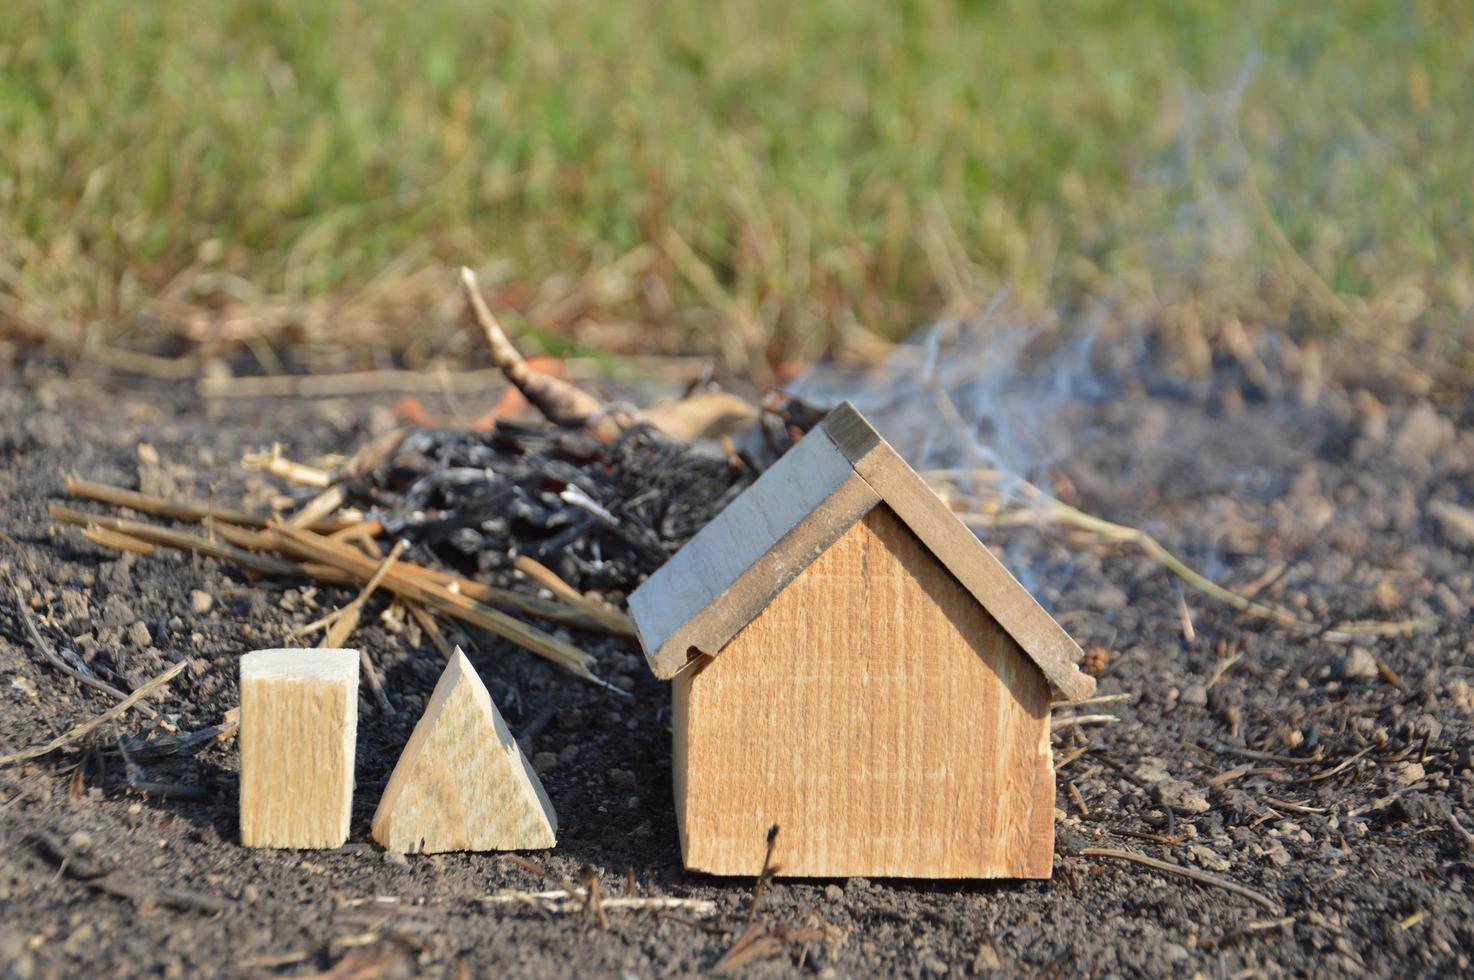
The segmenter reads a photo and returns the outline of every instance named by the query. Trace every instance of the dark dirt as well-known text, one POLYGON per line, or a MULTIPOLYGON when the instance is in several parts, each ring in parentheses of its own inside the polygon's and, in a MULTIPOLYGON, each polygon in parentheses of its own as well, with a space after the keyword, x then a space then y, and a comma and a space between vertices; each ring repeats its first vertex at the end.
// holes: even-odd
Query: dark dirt
MULTIPOLYGON (((1083 645, 1109 649, 1099 691, 1129 698, 1079 710, 1121 719, 1060 734, 1057 861, 1052 882, 778 881, 762 894, 761 917, 816 937, 785 945, 746 968, 754 975, 972 974, 1212 975, 1468 972, 1474 932, 1474 832, 1474 562, 1474 533, 1459 518, 1474 502, 1474 404, 1385 409, 1331 392, 1312 403, 1126 386, 1060 407, 1064 425, 1094 435, 1054 468, 1059 495, 1097 514, 1143 527, 1232 587, 1249 585, 1284 563, 1258 595, 1323 621, 1438 616, 1434 629, 1354 647, 1291 634, 1184 590, 1155 561, 1057 527, 987 533, 1083 645), (1263 893, 1285 909, 1281 917, 1228 892, 1124 862, 1078 856, 1082 847, 1120 847, 1210 872, 1263 893), (1196 634, 1184 637, 1182 598, 1196 634)), ((193 757, 143 763, 152 794, 131 787, 115 741, 151 727, 135 712, 77 749, 0 771, 0 972, 7 976, 301 974, 337 968, 339 975, 667 975, 707 971, 742 932, 754 881, 689 875, 681 869, 670 792, 666 694, 631 643, 581 636, 607 676, 630 679, 635 697, 624 700, 485 635, 469 636, 471 657, 514 730, 525 732, 560 818, 561 844, 540 860, 548 877, 493 855, 386 856, 366 834, 375 800, 439 672, 438 655, 411 622, 380 616, 382 600, 354 638, 384 669, 393 716, 361 703, 358 784, 350 845, 324 853, 239 848, 233 743, 215 743, 193 757), (721 914, 700 922, 681 916, 613 911, 607 931, 576 916, 480 906, 475 898, 503 888, 549 889, 593 866, 607 893, 622 893, 630 873, 639 892, 715 899, 721 914)), ((166 555, 121 559, 46 520, 64 471, 128 486, 260 505, 279 488, 236 467, 240 453, 281 441, 295 458, 357 446, 388 399, 203 403, 182 389, 107 386, 37 365, 0 383, 2 566, 48 640, 135 685, 183 657, 192 664, 154 704, 184 732, 218 724, 236 701, 236 657, 272 645, 349 597, 331 589, 251 582, 213 561, 166 555)), ((33 648, 8 580, 0 600, 0 755, 47 739, 113 703, 47 665, 33 648)))

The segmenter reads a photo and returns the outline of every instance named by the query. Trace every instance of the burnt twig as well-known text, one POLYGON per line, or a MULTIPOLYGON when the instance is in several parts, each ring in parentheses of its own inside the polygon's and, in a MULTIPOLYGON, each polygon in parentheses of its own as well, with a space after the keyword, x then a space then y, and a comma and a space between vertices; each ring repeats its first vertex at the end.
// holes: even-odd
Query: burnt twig
POLYGON ((766 850, 763 866, 754 886, 753 900, 748 911, 746 922, 751 923, 755 920, 763 891, 766 885, 771 879, 778 869, 771 863, 779 830, 779 824, 774 824, 769 829, 766 839, 766 850))

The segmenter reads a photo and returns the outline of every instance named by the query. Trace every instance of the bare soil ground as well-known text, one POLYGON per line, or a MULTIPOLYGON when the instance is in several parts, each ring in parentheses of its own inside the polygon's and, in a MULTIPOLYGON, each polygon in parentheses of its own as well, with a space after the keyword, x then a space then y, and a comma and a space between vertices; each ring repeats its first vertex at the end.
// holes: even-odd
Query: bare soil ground
MULTIPOLYGON (((1129 697, 1083 710, 1121 719, 1060 733, 1056 871, 1052 882, 779 881, 762 894, 761 917, 817 937, 776 947, 744 968, 753 975, 947 975, 997 971, 1054 975, 1416 974, 1469 971, 1474 938, 1474 686, 1474 529, 1460 520, 1474 482, 1474 399, 1444 410, 1389 408, 1329 395, 1314 406, 1121 387, 1106 398, 1066 406, 1066 423, 1099 433, 1062 467, 1080 507, 1150 531, 1225 582, 1324 621, 1437 617, 1435 628, 1356 646, 1292 634, 1186 591, 1154 560, 1052 528, 989 532, 1083 645, 1109 648, 1099 692, 1129 697), (1227 891, 1130 863, 1079 856, 1085 847, 1125 848, 1225 878, 1268 896, 1280 913, 1227 891)), ((151 724, 133 713, 76 748, 0 771, 0 972, 6 976, 159 975, 672 975, 707 971, 743 932, 754 881, 687 874, 681 866, 669 787, 668 697, 631 643, 581 636, 608 676, 632 680, 634 698, 619 698, 487 636, 473 636, 471 657, 525 748, 538 756, 561 824, 559 848, 537 858, 547 876, 495 855, 386 856, 367 836, 375 800, 439 673, 439 656, 412 625, 379 618, 380 602, 355 638, 385 670, 392 715, 363 701, 351 843, 331 852, 249 850, 238 847, 234 744, 144 766, 149 793, 130 786, 114 742, 151 724), (607 930, 581 917, 476 901, 502 888, 551 889, 591 866, 607 891, 711 898, 716 917, 612 911, 607 930)), ((99 388, 38 369, 0 383, 0 525, 11 538, 0 552, 0 755, 46 740, 114 703, 47 666, 24 628, 16 591, 47 640, 137 684, 184 657, 191 665, 155 703, 182 731, 216 725, 236 702, 236 658, 341 604, 349 594, 248 580, 213 561, 167 556, 120 558, 47 521, 64 471, 125 485, 260 504, 274 489, 234 465, 242 452, 283 440, 297 457, 350 448, 365 436, 376 400, 203 403, 181 388, 99 388)))

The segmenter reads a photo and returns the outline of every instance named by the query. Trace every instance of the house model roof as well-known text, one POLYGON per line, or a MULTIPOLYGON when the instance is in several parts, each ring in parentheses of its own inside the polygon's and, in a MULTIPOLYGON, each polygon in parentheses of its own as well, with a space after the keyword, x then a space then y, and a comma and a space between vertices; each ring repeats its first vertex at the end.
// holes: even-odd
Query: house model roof
POLYGON ((715 655, 768 605, 771 599, 877 504, 885 503, 1024 651, 1060 693, 1072 701, 1088 697, 1095 681, 1077 668, 1081 649, 849 402, 840 405, 693 538, 628 598, 652 672, 663 678, 674 677, 699 653, 715 655))

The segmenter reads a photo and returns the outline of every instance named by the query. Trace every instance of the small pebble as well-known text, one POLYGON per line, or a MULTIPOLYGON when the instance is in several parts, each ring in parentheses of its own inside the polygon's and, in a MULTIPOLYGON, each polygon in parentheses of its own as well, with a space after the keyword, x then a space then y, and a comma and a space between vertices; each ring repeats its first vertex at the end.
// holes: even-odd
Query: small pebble
POLYGON ((129 606, 122 600, 116 596, 109 596, 103 607, 103 624, 109 626, 121 626, 134 621, 138 618, 129 606))
POLYGON ((214 602, 213 594, 200 590, 192 590, 190 594, 190 609, 196 615, 203 615, 209 612, 214 602))
POLYGON ((1338 665, 1337 672, 1342 679, 1353 681, 1364 681, 1375 680, 1379 675, 1375 658, 1365 647, 1353 646, 1342 659, 1338 665))
POLYGON ((152 637, 146 625, 141 619, 132 623, 127 630, 127 635, 130 643, 139 648, 148 648, 152 642, 152 637))
POLYGON ((1423 780, 1426 775, 1425 767, 1417 762, 1404 762, 1397 767, 1394 773, 1394 778, 1397 783, 1404 786, 1410 786, 1423 780))
POLYGON ((550 771, 558 765, 558 756, 554 753, 546 751, 541 751, 534 754, 532 761, 534 769, 540 773, 545 773, 550 771))
POLYGON ((826 898, 832 901, 841 901, 844 897, 844 891, 837 884, 830 884, 825 887, 824 892, 826 898))
POLYGON ((1202 813, 1211 808, 1206 795, 1202 790, 1188 782, 1172 778, 1159 781, 1154 787, 1154 792, 1159 802, 1180 811, 1191 814, 1202 813))
POLYGON ((1180 695, 1180 703, 1197 707, 1207 706, 1207 691, 1203 684, 1194 684, 1185 688, 1180 695))

